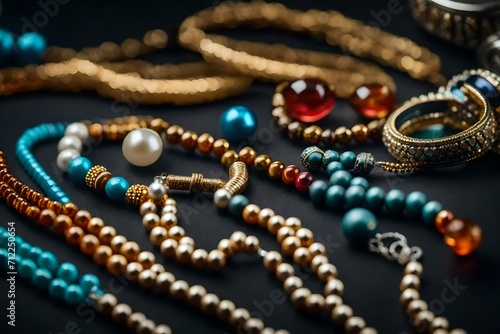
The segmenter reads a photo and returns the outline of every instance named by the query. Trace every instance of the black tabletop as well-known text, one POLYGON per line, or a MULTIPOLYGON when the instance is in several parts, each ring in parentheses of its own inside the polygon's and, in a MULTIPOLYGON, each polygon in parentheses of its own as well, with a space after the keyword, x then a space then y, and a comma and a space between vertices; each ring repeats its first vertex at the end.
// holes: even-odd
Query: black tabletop
MULTIPOLYGON (((479 160, 457 168, 429 171, 403 176, 374 172, 369 181, 388 190, 396 188, 407 193, 419 189, 461 217, 473 220, 482 227, 484 239, 480 248, 470 256, 458 257, 444 244, 442 235, 418 222, 381 216, 379 220, 380 231, 397 231, 407 236, 410 244, 422 247, 425 272, 420 293, 436 314, 446 316, 454 327, 465 328, 470 333, 498 333, 500 258, 496 239, 499 235, 498 157, 489 153, 479 160)), ((123 103, 99 97, 95 92, 77 93, 36 92, 0 98, 0 147, 6 154, 12 173, 31 186, 35 187, 14 156, 16 139, 27 129, 44 122, 75 121, 133 115, 153 115, 198 133, 209 132, 220 138, 219 115, 232 105, 245 105, 257 113, 260 132, 270 133, 270 137, 252 142, 258 151, 289 164, 300 164, 299 155, 306 145, 291 142, 280 133, 270 132, 270 103, 275 84, 255 82, 245 94, 222 101, 201 105, 178 107, 170 105, 150 106, 123 103)), ((164 259, 157 248, 151 245, 136 208, 111 203, 100 194, 72 183, 55 166, 56 142, 49 142, 34 148, 35 156, 80 208, 88 209, 94 216, 99 216, 128 238, 137 241, 143 249, 153 251, 166 268, 192 285, 201 284, 221 297, 230 299, 263 319, 268 326, 286 329, 293 333, 341 333, 326 315, 316 317, 297 310, 283 294, 281 284, 264 270, 259 257, 238 254, 220 274, 201 271, 164 259)), ((402 276, 402 267, 366 250, 353 249, 343 236, 340 227, 341 213, 314 206, 306 196, 279 182, 274 182, 251 171, 249 189, 245 192, 250 201, 285 216, 298 216, 327 247, 329 258, 337 267, 346 288, 344 299, 354 310, 381 333, 413 333, 412 328, 399 303, 399 283, 402 276)), ((18 35, 27 30, 37 30, 46 36, 50 44, 78 48, 97 45, 105 41, 119 42, 129 37, 140 38, 145 31, 159 27, 173 33, 183 19, 194 12, 220 2, 209 0, 187 1, 82 1, 3 1, 0 26, 18 35)), ((0 226, 15 222, 16 233, 32 244, 54 252, 61 261, 73 261, 82 273, 95 273, 101 280, 103 288, 116 294, 119 300, 128 303, 158 323, 166 323, 177 333, 224 333, 234 331, 218 320, 202 315, 200 311, 163 295, 153 293, 113 277, 51 231, 30 222, 0 201, 0 226)), ((119 333, 123 331, 110 320, 91 311, 57 302, 18 277, 16 281, 16 328, 7 326, 7 278, 3 274, 0 283, 0 333, 119 333)), ((400 1, 282 1, 293 9, 336 9, 349 16, 381 27, 390 32, 405 36, 437 53, 442 58, 443 72, 447 77, 477 66, 474 53, 448 44, 427 34, 412 20, 407 2, 400 1)), ((93 162, 105 165, 115 175, 125 176, 131 183, 149 183, 155 175, 165 172, 183 175, 199 172, 209 176, 226 172, 216 160, 187 153, 169 145, 158 163, 143 169, 130 166, 122 156, 120 143, 101 144, 88 153, 93 162)), ((258 236, 264 249, 279 249, 275 239, 265 231, 220 213, 214 206, 209 196, 194 198, 186 193, 175 196, 180 206, 180 223, 201 248, 211 249, 237 229, 258 236)), ((321 41, 286 32, 237 30, 227 33, 232 36, 258 41, 283 43, 296 47, 333 52, 334 48, 321 41)), ((399 72, 387 70, 397 82, 399 102, 435 89, 429 84, 416 81, 399 72)), ((338 101, 336 108, 321 124, 326 127, 355 124, 361 119, 351 111, 346 101, 338 101)), ((181 62, 199 60, 199 56, 191 52, 174 49, 147 57, 154 62, 181 62)), ((370 151, 378 159, 392 161, 381 142, 349 147, 355 152, 370 151)), ((298 273, 313 291, 322 292, 322 285, 310 272, 302 271, 298 273)))

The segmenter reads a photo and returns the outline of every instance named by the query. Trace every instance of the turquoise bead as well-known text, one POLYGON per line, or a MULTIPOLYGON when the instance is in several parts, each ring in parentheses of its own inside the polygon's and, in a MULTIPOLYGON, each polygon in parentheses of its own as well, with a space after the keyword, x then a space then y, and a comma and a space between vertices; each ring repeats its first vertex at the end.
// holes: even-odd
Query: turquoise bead
POLYGON ((313 169, 318 169, 321 167, 323 158, 323 154, 319 152, 312 152, 307 158, 307 163, 314 167, 313 169))
POLYGON ((22 259, 20 263, 18 268, 18 272, 22 278, 30 280, 32 280, 34 274, 37 268, 38 268, 34 261, 30 259, 22 259))
POLYGON ((243 209, 249 204, 250 204, 249 200, 243 195, 239 194, 232 197, 229 202, 228 211, 234 216, 238 218, 241 218, 243 209))
POLYGON ((405 205, 405 195, 402 191, 395 189, 393 189, 387 193, 385 200, 385 207, 388 213, 394 214, 398 214, 402 213, 403 210, 405 205))
POLYGON ((337 171, 333 173, 329 180, 329 184, 332 185, 338 185, 344 188, 348 187, 352 179, 352 177, 350 173, 344 170, 340 170, 342 171, 337 171))
POLYGON ((380 187, 372 187, 367 190, 365 197, 365 204, 366 208, 373 211, 377 211, 381 209, 382 209, 383 206, 385 201, 385 191, 380 187))
POLYGON ((434 226, 435 220, 436 217, 439 212, 443 210, 443 206, 439 202, 435 201, 430 201, 424 205, 422 209, 422 217, 425 224, 430 226, 434 226))
POLYGON ((360 244, 365 243, 376 235, 378 227, 378 223, 376 217, 369 211, 363 208, 355 208, 347 212, 342 219, 341 224, 344 235, 351 243, 356 244, 360 244))
POLYGON ((350 186, 345 192, 345 203, 347 208, 351 208, 362 207, 364 202, 364 199, 366 191, 364 187, 357 185, 353 185, 355 186, 350 186))
POLYGON ((29 253, 27 257, 36 262, 37 262, 39 257, 43 252, 43 250, 39 247, 36 246, 31 248, 29 253))
POLYGON ((57 271, 58 267, 58 263, 57 259, 53 253, 46 251, 44 251, 38 258, 37 263, 40 268, 44 268, 48 270, 52 273, 55 274, 57 271))
POLYGON ((12 34, 8 31, 4 29, 0 29, 0 66, 4 67, 8 66, 14 60, 15 54, 15 42, 12 34))
POLYGON ((92 274, 86 274, 81 277, 79 284, 84 294, 87 295, 94 290, 100 288, 100 281, 98 277, 92 274))
POLYGON ((69 262, 65 262, 60 265, 58 270, 57 273, 57 277, 62 279, 68 283, 69 284, 76 282, 76 281, 78 277, 78 270, 75 265, 69 262))
POLYGON ((48 288, 50 283, 52 279, 52 275, 47 269, 43 268, 39 268, 37 269, 36 269, 32 277, 32 281, 33 283, 37 288, 46 289, 48 288))
POLYGON ((88 172, 92 167, 92 164, 90 160, 84 157, 77 157, 70 162, 68 166, 68 173, 69 177, 73 182, 84 183, 85 181, 86 176, 88 172))
POLYGON ((411 216, 420 216, 422 211, 422 209, 427 202, 427 197, 424 193, 417 191, 415 191, 408 194, 405 200, 405 208, 407 213, 411 216))
POLYGON ((122 177, 113 177, 108 180, 108 181, 105 186, 105 191, 108 197, 113 200, 116 201, 123 201, 125 200, 125 196, 127 191, 130 186, 127 180, 126 180, 122 177))
POLYGON ((53 280, 52 280, 49 286, 49 293, 52 297, 56 299, 63 300, 68 286, 67 282, 62 279, 58 278, 57 278, 53 280))
POLYGON ((257 128, 257 118, 253 111, 244 106, 233 106, 222 113, 220 117, 220 127, 226 139, 232 142, 239 142, 243 141, 252 135, 253 135, 257 128))
POLYGON ((333 150, 326 150, 323 155, 322 167, 325 168, 332 162, 338 162, 339 160, 339 153, 333 150))
POLYGON ((342 186, 334 185, 329 187, 326 191, 325 198, 325 204, 329 207, 335 209, 343 207, 344 201, 345 190, 342 186))
POLYGON ((326 168, 326 171, 329 176, 333 175, 335 172, 339 171, 344 170, 344 169, 343 165, 340 162, 334 161, 330 163, 329 163, 326 168))
POLYGON ((18 247, 24 243, 24 242, 23 238, 18 235, 15 236, 15 241, 16 247, 18 247))
POLYGON ((359 177, 359 176, 353 178, 350 183, 350 186, 354 186, 356 185, 361 186, 366 190, 368 190, 369 186, 369 183, 367 179, 363 177, 359 177))
POLYGON ((323 202, 325 198, 326 192, 328 187, 327 183, 321 180, 316 180, 310 185, 309 190, 309 195, 311 199, 311 201, 315 204, 319 204, 323 202))
MULTIPOLYGON (((36 64, 41 62, 43 54, 47 47, 47 43, 45 39, 41 34, 34 32, 30 32, 22 35, 18 38, 17 43, 18 53, 17 58, 19 66, 24 66, 30 64, 36 64)), ((40 128, 37 130, 41 130, 44 128, 40 128)))
POLYGON ((350 170, 354 168, 356 157, 355 153, 350 151, 346 151, 340 155, 339 160, 341 162, 345 169, 350 170))
POLYGON ((64 295, 64 299, 67 303, 72 304, 77 304, 83 301, 84 299, 84 294, 82 288, 78 285, 74 284, 70 284, 66 289, 64 295))
POLYGON ((8 244, 9 232, 5 230, 4 230, 0 232, 0 247, 7 247, 8 244))

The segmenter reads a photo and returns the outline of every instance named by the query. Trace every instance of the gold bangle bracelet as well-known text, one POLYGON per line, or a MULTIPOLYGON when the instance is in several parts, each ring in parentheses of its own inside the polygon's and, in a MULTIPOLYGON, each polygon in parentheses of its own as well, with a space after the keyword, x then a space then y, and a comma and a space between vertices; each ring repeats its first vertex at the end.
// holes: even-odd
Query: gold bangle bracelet
POLYGON ((489 103, 479 90, 465 82, 460 88, 469 99, 467 104, 462 104, 442 93, 433 93, 413 99, 405 103, 390 115, 383 130, 383 141, 391 155, 400 162, 423 168, 443 167, 461 164, 475 159, 483 155, 491 149, 496 137, 497 125, 492 109, 489 103), (457 134, 440 138, 426 139, 420 139, 409 136, 409 132, 426 127, 430 124, 444 123, 463 129, 457 134))

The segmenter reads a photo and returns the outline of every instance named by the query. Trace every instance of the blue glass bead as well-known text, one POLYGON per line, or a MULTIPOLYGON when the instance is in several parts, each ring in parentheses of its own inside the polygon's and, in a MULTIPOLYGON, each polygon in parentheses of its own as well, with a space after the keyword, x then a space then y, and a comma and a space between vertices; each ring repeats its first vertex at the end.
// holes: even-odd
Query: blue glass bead
POLYGON ((56 299, 63 300, 68 286, 67 282, 62 279, 58 278, 57 278, 53 280, 52 280, 49 286, 49 292, 50 296, 56 299))
POLYGON ((352 179, 352 175, 348 172, 344 170, 340 170, 342 171, 337 171, 333 173, 329 180, 329 184, 332 185, 338 185, 344 188, 346 188, 349 186, 352 179))
POLYGON ((427 197, 424 193, 417 191, 415 191, 408 194, 405 200, 405 208, 407 213, 412 216, 420 216, 422 211, 422 209, 427 202, 427 197))
POLYGON ((311 201, 315 204, 319 204, 323 202, 325 198, 326 192, 326 191, 328 187, 327 183, 321 180, 316 180, 310 185, 309 190, 309 195, 311 199, 311 201))
POLYGON ((344 169, 343 165, 340 162, 334 161, 330 163, 329 163, 326 168, 326 171, 329 176, 333 175, 335 172, 339 171, 344 170, 344 169))
POLYGON ((69 262, 63 262, 59 267, 57 273, 57 277, 62 279, 65 281, 69 284, 76 282, 76 281, 78 277, 78 270, 75 265, 69 262))
POLYGON ((20 264, 23 258, 18 254, 16 254, 14 260, 16 268, 18 268, 18 267, 20 264))
POLYGON ((369 183, 367 179, 363 177, 359 177, 359 176, 353 178, 350 183, 350 186, 356 186, 354 185, 361 186, 366 190, 368 190, 369 186, 369 183))
POLYGON ((353 185, 355 186, 350 186, 345 192, 345 203, 347 207, 347 208, 351 208, 362 207, 364 202, 364 198, 366 191, 364 187, 357 185, 353 185))
POLYGON ((8 244, 9 232, 5 230, 4 230, 0 232, 0 247, 7 247, 8 244))
POLYGON ((249 204, 250 204, 249 200, 243 195, 238 194, 232 197, 229 202, 228 210, 232 215, 236 217, 241 218, 243 209, 249 204))
POLYGON ((126 180, 122 177, 113 177, 108 180, 108 181, 105 186, 105 191, 108 197, 115 201, 121 201, 125 200, 125 196, 127 191, 130 186, 127 180, 126 180))
POLYGON ((18 53, 18 65, 23 66, 30 64, 36 64, 41 62, 44 51, 45 52, 47 45, 45 38, 41 34, 33 32, 29 32, 31 33, 26 33, 20 36, 17 41, 18 53))
POLYGON ((34 261, 30 259, 22 259, 18 267, 18 272, 19 274, 22 278, 31 280, 33 277, 35 270, 38 268, 34 261))
POLYGON ((309 165, 314 166, 314 169, 319 169, 321 166, 323 158, 323 155, 319 152, 312 152, 307 158, 307 162, 309 165))
POLYGON ((385 191, 380 187, 373 187, 368 189, 365 195, 365 204, 366 208, 373 211, 377 211, 381 209, 382 209, 383 206, 385 201, 385 191))
POLYGON ((43 268, 40 268, 36 269, 32 277, 32 281, 33 283, 37 288, 46 289, 48 288, 52 279, 52 275, 47 269, 43 268))
POLYGON ((24 243, 24 242, 23 238, 18 235, 15 236, 15 241, 16 247, 18 247, 24 243))
POLYGON ((78 285, 74 284, 70 284, 66 289, 64 295, 64 299, 67 303, 72 304, 77 304, 83 301, 85 296, 84 295, 82 288, 78 285))
POLYGON ((344 235, 351 243, 356 244, 360 244, 365 243, 376 235, 378 227, 378 223, 376 217, 370 211, 363 208, 355 208, 347 212, 342 219, 341 224, 344 235))
POLYGON ((335 209, 343 207, 344 201, 345 189, 342 187, 338 185, 334 185, 329 187, 326 191, 325 198, 325 204, 329 207, 335 209))
POLYGON ((37 263, 40 268, 44 268, 55 274, 57 272, 58 266, 58 261, 54 254, 50 252, 46 251, 44 251, 38 258, 37 263))
POLYGON ((394 214, 398 214, 402 213, 403 210, 405 205, 405 195, 402 191, 395 189, 393 189, 387 193, 385 200, 385 207, 389 213, 394 214))
POLYGON ((31 248, 29 253, 27 257, 36 262, 37 262, 39 257, 43 252, 43 250, 39 247, 36 246, 31 248))
POLYGON ((443 206, 439 202, 435 201, 430 201, 424 205, 422 209, 422 217, 425 224, 430 226, 434 226, 435 220, 436 217, 439 212, 443 210, 443 206))
POLYGON ((323 156, 322 167, 325 168, 332 162, 338 162, 339 160, 339 153, 333 150, 326 150, 323 156))
POLYGON ((488 80, 478 75, 473 75, 466 79, 465 82, 470 84, 476 88, 491 102, 495 104, 499 102, 500 96, 499 92, 496 89, 488 80))
POLYGON ((90 160, 84 157, 77 157, 70 162, 68 166, 68 174, 70 179, 74 182, 83 183, 85 182, 85 178, 88 172, 92 167, 92 164, 90 160))
POLYGON ((346 151, 340 155, 339 160, 341 162, 345 169, 350 170, 354 168, 356 157, 355 153, 350 151, 346 151))
POLYGON ((95 289, 99 289, 100 287, 100 281, 98 277, 92 274, 86 274, 81 277, 79 284, 84 294, 87 295, 92 291, 95 289))
POLYGON ((2 269, 2 273, 4 271, 7 271, 8 263, 8 253, 6 249, 0 248, 0 268, 2 269))
POLYGON ((4 29, 0 29, 0 66, 7 66, 14 60, 15 54, 15 42, 13 37, 11 33, 4 29))
POLYGON ((220 117, 220 125, 222 132, 227 140, 234 142, 240 142, 246 139, 250 136, 256 131, 257 127, 257 118, 253 111, 244 106, 233 106, 222 113, 220 117))

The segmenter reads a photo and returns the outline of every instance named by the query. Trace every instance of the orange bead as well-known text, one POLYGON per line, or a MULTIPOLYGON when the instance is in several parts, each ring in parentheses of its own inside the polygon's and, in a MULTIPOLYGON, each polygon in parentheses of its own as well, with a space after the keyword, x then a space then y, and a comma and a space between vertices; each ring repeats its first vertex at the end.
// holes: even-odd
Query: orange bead
POLYGON ((257 155, 256 151, 253 148, 249 147, 245 147, 239 152, 239 156, 240 160, 241 161, 247 165, 253 165, 254 162, 257 155))
POLYGON ((65 234, 68 229, 73 225, 72 221, 70 217, 66 215, 57 215, 54 221, 53 226, 56 233, 65 234))
POLYGON ((226 139, 217 139, 213 144, 213 152, 214 152, 216 156, 221 157, 225 152, 229 150, 230 146, 226 139))
POLYGON ((297 176, 300 172, 300 170, 297 166, 293 165, 289 165, 283 170, 282 175, 282 179, 284 183, 289 184, 294 184, 295 180, 297 176))
POLYGON ((435 219, 435 226, 440 233, 445 233, 447 227, 450 222, 455 218, 454 213, 448 210, 441 210, 437 215, 435 219))
POLYGON ((56 217, 56 215, 54 211, 49 209, 45 209, 41 211, 39 221, 40 225, 44 226, 45 227, 49 227, 53 225, 56 217))
POLYGON ((34 206, 30 206, 26 211, 26 214, 29 220, 33 222, 38 221, 40 217, 41 211, 38 207, 34 206))
POLYGON ((82 228, 75 226, 71 226, 65 233, 65 235, 67 243, 71 245, 78 245, 80 244, 83 237, 84 237, 85 233, 82 228))
POLYGON ((461 255, 467 255, 471 253, 478 248, 481 243, 482 239, 482 232, 480 227, 476 224, 471 221, 467 220, 457 219, 453 219, 448 225, 445 232, 444 237, 445 242, 456 254, 461 255))
POLYGON ((74 224, 75 225, 80 227, 84 229, 86 229, 89 222, 92 217, 90 213, 86 210, 79 210, 75 215, 73 220, 74 224))
POLYGON ((385 118, 394 108, 396 101, 395 96, 387 86, 376 84, 368 84, 363 86, 358 87, 349 99, 351 106, 363 116, 370 119, 376 119, 385 118))
POLYGON ((200 152, 204 154, 207 154, 211 152, 213 147, 214 142, 214 138, 209 134, 207 133, 203 133, 205 134, 200 135, 197 140, 197 147, 200 152))
POLYGON ((282 175, 283 170, 285 169, 285 166, 282 162, 278 161, 273 161, 269 167, 268 172, 269 177, 273 179, 280 179, 282 175))
POLYGON ((191 131, 187 131, 182 134, 180 143, 183 148, 187 150, 193 150, 197 145, 198 136, 195 132, 191 131))
POLYGON ((69 202, 71 203, 66 203, 64 206, 64 214, 68 215, 69 217, 73 218, 78 211, 78 207, 73 203, 69 202))

